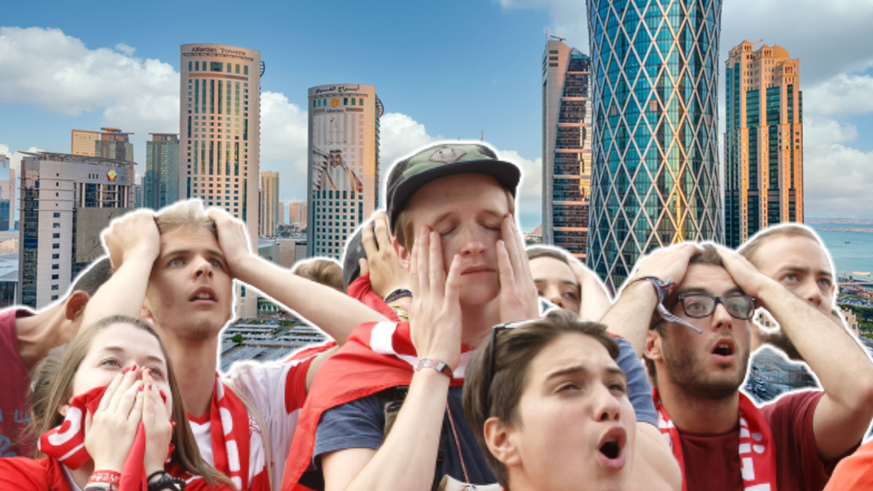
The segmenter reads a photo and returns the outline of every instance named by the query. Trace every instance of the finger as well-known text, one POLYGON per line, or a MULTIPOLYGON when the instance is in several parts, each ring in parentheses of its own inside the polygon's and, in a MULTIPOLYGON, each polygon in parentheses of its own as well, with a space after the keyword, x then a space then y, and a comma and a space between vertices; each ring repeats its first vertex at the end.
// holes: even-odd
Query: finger
POLYGON ((457 254, 453 256, 445 284, 445 303, 451 308, 455 308, 459 303, 460 280, 461 272, 461 263, 459 255, 457 254))
POLYGON ((380 251, 387 249, 392 249, 391 244, 392 240, 390 238, 387 215, 383 212, 379 212, 374 216, 375 234, 378 247, 380 251))
POLYGON ((142 410, 146 394, 144 391, 138 391, 134 397, 134 401, 130 410, 127 416, 128 425, 133 426, 137 425, 139 421, 141 421, 143 417, 143 413, 142 410))
POLYGON ((359 267, 360 271, 359 276, 362 276, 368 273, 369 273, 369 267, 368 260, 365 258, 360 258, 359 261, 359 267))
POLYGON ((429 272, 430 288, 432 293, 438 293, 441 297, 444 292, 445 276, 444 262, 442 256, 441 242, 439 236, 436 232, 430 232, 429 256, 428 260, 429 266, 429 272))
MULTIPOLYGON (((127 389, 119 399, 117 405, 114 410, 122 415, 127 416, 129 415, 135 405, 143 386, 141 381, 136 381, 131 387, 127 389)), ((110 406, 110 410, 113 410, 112 406, 110 406)))
POLYGON ((514 272, 504 240, 498 240, 497 245, 498 269, 500 288, 501 286, 501 292, 507 291, 510 285, 514 284, 514 272))
POLYGON ((108 405, 107 410, 113 412, 117 410, 120 403, 124 396, 131 387, 137 383, 137 374, 136 365, 133 368, 125 373, 124 374, 121 382, 112 396, 108 405))
POLYGON ((362 230, 362 244, 364 247, 367 257, 371 257, 375 255, 378 251, 379 247, 376 242, 373 231, 372 226, 370 226, 370 223, 364 223, 362 230))
POLYGON ((104 392, 104 394, 98 406, 98 410, 106 410, 109 406, 112 397, 121 383, 124 377, 124 374, 119 374, 114 377, 112 381, 104 392))
POLYGON ((154 388, 146 386, 147 387, 145 391, 138 393, 142 395, 142 420, 144 425, 148 430, 152 426, 155 420, 154 415, 154 403, 152 395, 154 388))
POLYGON ((417 245, 414 246, 417 256, 417 264, 418 284, 421 297, 419 298, 424 298, 429 292, 428 260, 429 256, 429 233, 427 227, 423 227, 417 245))
POLYGON ((519 244, 517 240, 516 232, 511 215, 507 214, 504 217, 501 223, 501 229, 504 248, 508 256, 513 272, 520 272, 521 264, 518 256, 523 253, 523 248, 519 249, 519 244))
POLYGON ((85 418, 85 432, 86 436, 89 433, 93 418, 91 412, 91 411, 86 409, 85 418))

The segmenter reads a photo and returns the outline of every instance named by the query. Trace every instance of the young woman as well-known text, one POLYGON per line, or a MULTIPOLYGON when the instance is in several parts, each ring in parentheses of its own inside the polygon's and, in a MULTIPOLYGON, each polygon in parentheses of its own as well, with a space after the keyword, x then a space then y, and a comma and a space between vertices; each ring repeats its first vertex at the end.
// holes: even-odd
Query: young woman
MULTIPOLYGON (((133 481, 129 489, 136 491, 234 489, 229 480, 203 461, 190 429, 167 350, 151 327, 140 320, 121 316, 113 316, 102 320, 84 330, 69 343, 59 364, 43 367, 43 371, 57 371, 48 384, 36 384, 34 422, 40 435, 40 450, 45 456, 36 460, 24 458, 0 459, 0 489, 14 489, 26 491, 99 491, 119 489, 119 483, 133 481)), ((39 379, 46 380, 45 372, 39 379)))

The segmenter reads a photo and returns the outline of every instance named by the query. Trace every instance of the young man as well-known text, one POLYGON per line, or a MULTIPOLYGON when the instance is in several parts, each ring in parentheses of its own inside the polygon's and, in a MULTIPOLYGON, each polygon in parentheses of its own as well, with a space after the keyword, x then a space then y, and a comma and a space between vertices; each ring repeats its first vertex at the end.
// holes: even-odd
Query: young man
POLYGON ((394 245, 400 262, 408 269, 413 293, 410 323, 362 325, 320 375, 303 415, 286 471, 284 490, 296 489, 305 470, 313 460, 322 469, 327 490, 394 488, 425 491, 447 476, 456 481, 480 484, 496 482, 462 413, 461 397, 464 369, 473 349, 485 339, 496 324, 538 317, 538 299, 523 250, 523 240, 514 222, 514 193, 520 177, 518 167, 499 160, 492 148, 479 144, 448 143, 425 148, 395 164, 390 173, 387 187, 389 220, 395 234, 394 245), (394 420, 394 411, 402 400, 402 408, 394 420))
POLYGON ((489 464, 505 491, 611 491, 626 491, 629 485, 634 453, 636 419, 629 398, 625 375, 616 362, 620 348, 603 325, 581 320, 569 311, 556 308, 544 319, 494 329, 490 340, 476 352, 468 367, 464 389, 464 409, 489 464))
POLYGON ((52 348, 65 344, 77 334, 82 325, 83 313, 89 300, 112 273, 108 257, 97 261, 77 278, 66 297, 53 303, 36 313, 24 308, 11 308, 0 312, 0 374, 0 429, 0 457, 12 457, 17 456, 32 457, 36 449, 35 442, 25 437, 24 431, 30 422, 29 389, 31 381, 29 373, 52 348))
MULTIPOLYGON (((777 281, 785 287, 827 315, 838 324, 844 325, 836 311, 834 302, 836 289, 834 267, 821 241, 813 231, 804 225, 796 224, 780 224, 757 233, 739 248, 738 252, 756 267, 763 274, 777 281)), ((790 340, 781 329, 769 332, 755 325, 752 331, 752 351, 763 344, 770 344, 784 351, 791 359, 803 360, 790 340)))
POLYGON ((857 342, 842 328, 817 309, 760 272, 739 255, 724 249, 688 243, 658 251, 643 259, 603 322, 637 346, 643 346, 655 390, 661 430, 671 440, 673 451, 683 470, 686 490, 798 489, 822 490, 835 463, 858 445, 873 415, 873 365, 857 342), (819 377, 823 391, 794 392, 760 408, 738 390, 747 372, 750 349, 750 323, 757 301, 772 314, 819 377))
POLYGON ((268 490, 271 482, 278 487, 298 415, 315 372, 329 353, 281 364, 236 364, 226 378, 216 376, 220 332, 232 315, 233 278, 255 287, 324 329, 341 344, 361 319, 384 320, 381 316, 331 288, 305 280, 250 253, 245 226, 222 211, 213 209, 206 215, 199 201, 188 201, 166 208, 156 215, 140 211, 115 222, 103 237, 116 270, 110 285, 100 291, 85 316, 96 319, 115 314, 141 314, 152 321, 169 350, 196 439, 206 461, 229 476, 239 489, 268 490), (335 309, 324 309, 313 298, 330 303, 335 309))

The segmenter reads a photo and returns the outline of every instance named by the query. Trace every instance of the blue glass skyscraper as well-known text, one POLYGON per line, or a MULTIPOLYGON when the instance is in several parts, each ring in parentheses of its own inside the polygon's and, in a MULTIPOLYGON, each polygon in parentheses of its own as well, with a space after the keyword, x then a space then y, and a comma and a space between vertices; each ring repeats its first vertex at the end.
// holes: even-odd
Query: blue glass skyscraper
POLYGON ((723 231, 717 150, 717 94, 719 37, 722 0, 587 0, 592 67, 594 128, 592 146, 592 187, 587 262, 613 289, 620 286, 640 256, 653 248, 687 240, 723 240, 723 231))

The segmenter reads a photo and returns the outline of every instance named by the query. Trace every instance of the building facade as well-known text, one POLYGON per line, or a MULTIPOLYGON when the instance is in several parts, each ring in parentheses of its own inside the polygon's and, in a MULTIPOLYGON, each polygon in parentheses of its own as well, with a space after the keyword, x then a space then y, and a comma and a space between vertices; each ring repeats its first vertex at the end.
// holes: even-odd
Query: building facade
POLYGON ((561 247, 584 261, 586 252, 589 216, 591 156, 591 124, 589 72, 590 60, 588 56, 558 40, 548 40, 543 57, 543 183, 542 195, 543 209, 542 243, 561 247))
POLYGON ((592 189, 587 264, 613 289, 622 284, 639 257, 654 248, 688 240, 724 242, 719 182, 717 140, 717 111, 718 51, 722 0, 702 0, 697 2, 634 0, 587 0, 592 63, 594 135, 592 145, 592 189))
POLYGON ((126 133, 117 128, 112 128, 104 127, 99 135, 100 139, 95 142, 95 152, 94 156, 106 159, 115 160, 134 161, 134 152, 132 143, 129 140, 129 136, 133 133, 126 133))
POLYGON ((266 171, 260 173, 261 180, 260 199, 260 214, 259 235, 268 238, 274 238, 276 235, 276 229, 279 222, 279 202, 278 198, 279 188, 279 173, 266 171))
MULTIPOLYGON (((221 207, 246 223, 251 243, 257 243, 259 194, 259 152, 260 78, 263 68, 258 50, 215 44, 187 44, 181 46, 181 85, 179 163, 179 199, 200 198, 206 206, 221 207)), ((244 317, 254 317, 256 313, 256 300, 241 287, 237 312, 244 317)))
POLYGON ((309 136, 307 257, 322 256, 340 259, 347 238, 363 220, 371 216, 379 201, 379 121, 384 109, 372 85, 348 84, 335 84, 309 88, 308 106, 309 136))
POLYGON ((86 156, 96 156, 96 143, 100 137, 100 133, 95 131, 78 130, 74 129, 71 133, 71 154, 86 156))
POLYGON ((306 227, 308 217, 307 208, 307 202, 299 202, 293 201, 289 203, 289 213, 288 224, 299 224, 302 229, 306 227))
POLYGON ((130 161, 44 152, 40 153, 26 153, 21 162, 21 213, 19 259, 19 298, 22 304, 35 308, 41 308, 65 294, 73 279, 93 261, 105 254, 99 235, 112 219, 133 209, 135 169, 130 161))
POLYGON ((771 225, 784 222, 804 222, 802 95, 799 86, 799 60, 790 58, 788 52, 782 47, 764 45, 755 51, 753 43, 745 41, 731 49, 726 64, 725 199, 725 243, 735 249, 757 232, 771 225))
POLYGON ((280 200, 278 203, 278 225, 286 225, 286 203, 280 200))
POLYGON ((146 142, 146 172, 143 178, 144 196, 144 206, 156 210, 176 202, 179 198, 179 134, 149 133, 152 137, 151 141, 146 142))

